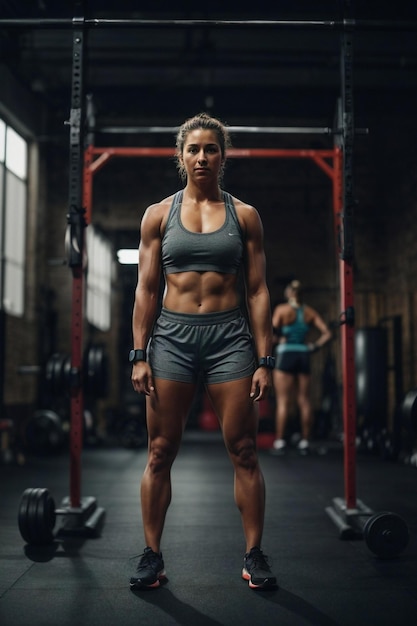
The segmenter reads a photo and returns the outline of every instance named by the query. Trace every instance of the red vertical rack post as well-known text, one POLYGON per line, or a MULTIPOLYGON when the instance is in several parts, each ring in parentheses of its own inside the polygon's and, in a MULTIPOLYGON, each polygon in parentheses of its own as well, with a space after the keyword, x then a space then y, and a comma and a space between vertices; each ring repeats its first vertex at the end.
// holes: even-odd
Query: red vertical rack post
MULTIPOLYGON (((339 262, 340 290, 340 300, 342 313, 341 328, 342 372, 343 396, 342 402, 344 435, 343 443, 344 447, 344 479, 345 505, 348 510, 356 509, 356 422, 355 375, 354 352, 354 305, 352 260, 344 258, 340 253, 339 262)), ((341 148, 335 148, 333 194, 337 244, 340 249, 340 239, 343 235, 341 216, 343 208, 343 154, 341 148)))

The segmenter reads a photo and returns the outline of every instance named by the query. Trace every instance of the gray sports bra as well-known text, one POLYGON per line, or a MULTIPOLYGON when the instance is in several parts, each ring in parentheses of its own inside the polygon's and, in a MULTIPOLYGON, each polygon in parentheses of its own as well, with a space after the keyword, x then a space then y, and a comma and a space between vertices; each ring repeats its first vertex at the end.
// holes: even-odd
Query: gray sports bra
POLYGON ((198 233, 187 230, 182 223, 180 214, 183 195, 182 190, 175 194, 169 213, 164 235, 162 241, 162 265, 166 274, 190 271, 213 271, 221 273, 234 274, 238 272, 241 263, 243 252, 243 234, 237 216, 232 197, 227 192, 221 191, 226 210, 226 217, 222 226, 215 231, 207 233, 198 233))

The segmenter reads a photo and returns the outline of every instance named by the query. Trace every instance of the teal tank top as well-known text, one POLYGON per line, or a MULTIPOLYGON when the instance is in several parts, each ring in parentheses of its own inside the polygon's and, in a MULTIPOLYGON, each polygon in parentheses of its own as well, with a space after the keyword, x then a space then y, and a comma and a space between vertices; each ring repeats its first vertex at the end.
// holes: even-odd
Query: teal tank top
POLYGON ((190 271, 211 271, 229 274, 237 274, 242 261, 243 251, 243 234, 237 216, 232 197, 226 192, 222 191, 222 196, 225 204, 226 216, 223 225, 215 231, 208 233, 198 233, 187 230, 182 223, 180 214, 183 195, 182 190, 175 194, 170 209, 164 234, 162 240, 162 266, 166 274, 190 271))
POLYGON ((284 325, 281 329, 281 333, 286 339, 285 343, 278 344, 277 348, 277 352, 280 353, 288 351, 308 351, 308 348, 304 342, 310 326, 304 321, 304 306, 296 307, 296 319, 292 324, 284 325))

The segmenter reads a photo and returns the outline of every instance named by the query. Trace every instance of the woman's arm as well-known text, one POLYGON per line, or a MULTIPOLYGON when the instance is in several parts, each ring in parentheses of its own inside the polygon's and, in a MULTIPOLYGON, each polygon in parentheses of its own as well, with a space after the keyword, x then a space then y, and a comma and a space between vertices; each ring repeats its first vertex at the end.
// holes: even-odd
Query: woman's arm
MULTIPOLYGON (((156 315, 158 303, 161 271, 161 228, 162 214, 161 205, 152 205, 146 210, 141 223, 141 237, 139 247, 138 280, 136 288, 132 319, 133 348, 146 350, 156 315)), ((148 363, 140 361, 133 365, 132 374, 132 384, 136 391, 148 394, 153 389, 152 373, 148 363)))
MULTIPOLYGON (((263 226, 259 215, 255 208, 243 204, 242 212, 246 233, 245 266, 245 279, 247 306, 256 352, 257 359, 272 354, 272 326, 270 296, 266 281, 266 263, 263 245, 263 226)), ((254 375, 252 385, 252 393, 256 401, 265 397, 271 384, 271 372, 263 367, 257 369, 254 375)))
POLYGON ((328 326, 318 312, 311 307, 308 307, 308 311, 309 315, 308 323, 319 331, 320 335, 316 341, 312 345, 313 349, 318 349, 322 347, 331 340, 332 334, 328 326))

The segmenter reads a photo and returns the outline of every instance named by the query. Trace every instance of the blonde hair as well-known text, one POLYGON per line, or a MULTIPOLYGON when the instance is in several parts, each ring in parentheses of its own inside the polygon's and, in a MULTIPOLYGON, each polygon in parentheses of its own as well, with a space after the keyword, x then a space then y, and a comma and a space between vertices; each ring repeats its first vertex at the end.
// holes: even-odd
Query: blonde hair
POLYGON ((302 291, 302 286, 300 281, 296 279, 294 279, 285 287, 284 294, 285 298, 289 299, 289 292, 291 291, 294 295, 294 296, 297 301, 301 301, 302 291))

